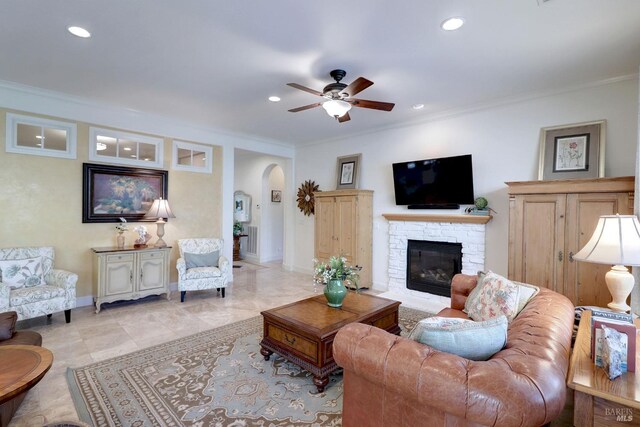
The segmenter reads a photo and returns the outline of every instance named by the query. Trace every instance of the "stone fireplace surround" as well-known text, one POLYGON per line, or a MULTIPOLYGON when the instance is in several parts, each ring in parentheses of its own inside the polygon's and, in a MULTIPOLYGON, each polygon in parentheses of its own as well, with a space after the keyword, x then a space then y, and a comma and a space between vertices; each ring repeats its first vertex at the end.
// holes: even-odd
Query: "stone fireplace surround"
POLYGON ((457 215, 386 214, 382 214, 389 222, 389 245, 388 274, 389 280, 388 291, 380 296, 398 300, 407 306, 431 312, 437 312, 446 307, 450 307, 450 298, 407 289, 406 285, 407 263, 407 240, 420 240, 440 242, 462 243, 462 273, 469 274, 475 274, 480 270, 484 270, 485 256, 485 227, 491 216, 457 215))

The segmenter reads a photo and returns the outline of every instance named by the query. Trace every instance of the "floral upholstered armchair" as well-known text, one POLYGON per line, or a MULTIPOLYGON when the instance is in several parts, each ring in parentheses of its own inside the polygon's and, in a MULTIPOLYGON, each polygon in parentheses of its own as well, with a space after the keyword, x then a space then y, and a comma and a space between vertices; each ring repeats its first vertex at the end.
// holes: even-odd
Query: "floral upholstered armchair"
POLYGON ((44 315, 51 316, 54 312, 64 311, 66 322, 69 323, 71 309, 76 307, 76 285, 78 278, 77 274, 61 270, 54 269, 54 247, 23 247, 21 248, 6 248, 0 249, 0 312, 15 311, 18 316, 18 321, 44 315))
POLYGON ((215 238, 194 238, 192 239, 180 239, 178 242, 180 257, 177 261, 176 266, 178 273, 178 287, 181 294, 181 302, 184 302, 186 291, 211 289, 215 288, 221 292, 223 299, 225 296, 225 289, 230 279, 231 266, 227 258, 220 254, 223 246, 223 240, 215 238))

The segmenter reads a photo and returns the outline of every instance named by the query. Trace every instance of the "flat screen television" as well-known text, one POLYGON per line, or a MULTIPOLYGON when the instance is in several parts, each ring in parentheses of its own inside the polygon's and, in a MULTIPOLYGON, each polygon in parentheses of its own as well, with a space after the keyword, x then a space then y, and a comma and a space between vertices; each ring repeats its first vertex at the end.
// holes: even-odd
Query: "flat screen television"
POLYGON ((409 209, 458 209, 460 204, 474 204, 474 197, 472 163, 472 156, 468 155, 420 160, 393 164, 393 173, 396 205, 408 205, 409 209))

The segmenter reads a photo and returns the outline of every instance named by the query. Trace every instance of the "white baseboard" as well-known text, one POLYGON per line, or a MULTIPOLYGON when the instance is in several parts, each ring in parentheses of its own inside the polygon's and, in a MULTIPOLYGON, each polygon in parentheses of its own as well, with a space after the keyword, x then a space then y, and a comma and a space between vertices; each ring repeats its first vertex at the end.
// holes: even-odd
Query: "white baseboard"
POLYGON ((76 299, 76 307, 92 306, 94 303, 94 298, 93 294, 88 296, 78 297, 76 299))

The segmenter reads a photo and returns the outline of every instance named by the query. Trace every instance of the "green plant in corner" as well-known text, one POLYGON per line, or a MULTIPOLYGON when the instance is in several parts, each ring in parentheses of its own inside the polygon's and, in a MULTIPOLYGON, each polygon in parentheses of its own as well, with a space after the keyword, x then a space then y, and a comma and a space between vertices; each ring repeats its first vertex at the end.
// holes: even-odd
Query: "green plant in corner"
POLYGON ((238 236, 242 234, 243 228, 243 226, 241 222, 239 221, 234 221, 233 230, 233 232, 234 236, 238 236))

